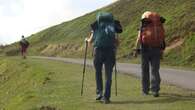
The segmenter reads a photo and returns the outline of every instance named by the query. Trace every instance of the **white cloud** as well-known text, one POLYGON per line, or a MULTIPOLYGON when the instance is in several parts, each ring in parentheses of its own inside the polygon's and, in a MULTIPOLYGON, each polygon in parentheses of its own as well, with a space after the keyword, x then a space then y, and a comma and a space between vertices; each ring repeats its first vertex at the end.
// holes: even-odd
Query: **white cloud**
POLYGON ((55 25, 60 23, 74 18, 101 7, 102 7, 114 1, 112 0, 82 0, 0 0, 0 19, 1 17, 0 24, 0 44, 11 43, 19 40, 22 34, 23 35, 28 36, 32 34, 50 26, 55 25))
POLYGON ((15 16, 19 14, 20 14, 20 13, 22 10, 22 4, 21 0, 0 0, 0 15, 3 16, 15 16))

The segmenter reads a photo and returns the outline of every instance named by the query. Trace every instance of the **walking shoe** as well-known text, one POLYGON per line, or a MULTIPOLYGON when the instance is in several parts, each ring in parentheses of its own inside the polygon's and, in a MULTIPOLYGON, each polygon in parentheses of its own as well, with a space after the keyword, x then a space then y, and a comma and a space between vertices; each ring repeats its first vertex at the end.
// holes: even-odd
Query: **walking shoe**
POLYGON ((145 96, 149 95, 149 93, 147 92, 142 92, 142 95, 145 96))
POLYGON ((111 101, 110 100, 106 98, 103 98, 102 97, 101 102, 105 104, 109 104, 111 101))
POLYGON ((152 92, 152 95, 155 97, 159 97, 159 93, 157 92, 152 92))
POLYGON ((102 95, 97 95, 96 100, 99 101, 102 99, 102 95))

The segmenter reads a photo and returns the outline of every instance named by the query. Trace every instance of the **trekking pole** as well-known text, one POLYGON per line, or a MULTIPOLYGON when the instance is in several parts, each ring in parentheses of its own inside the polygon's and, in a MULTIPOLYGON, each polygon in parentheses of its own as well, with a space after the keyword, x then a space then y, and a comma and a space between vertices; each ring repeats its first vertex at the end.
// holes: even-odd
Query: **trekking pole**
POLYGON ((84 81, 85 75, 86 61, 87 53, 88 43, 89 42, 85 41, 85 51, 84 60, 83 71, 82 82, 81 93, 81 97, 83 95, 83 91, 84 81))
POLYGON ((114 66, 115 70, 115 94, 117 97, 117 70, 116 61, 117 63, 116 59, 117 49, 115 51, 115 68, 114 66))
POLYGON ((116 61, 115 62, 115 94, 117 97, 117 72, 116 61))

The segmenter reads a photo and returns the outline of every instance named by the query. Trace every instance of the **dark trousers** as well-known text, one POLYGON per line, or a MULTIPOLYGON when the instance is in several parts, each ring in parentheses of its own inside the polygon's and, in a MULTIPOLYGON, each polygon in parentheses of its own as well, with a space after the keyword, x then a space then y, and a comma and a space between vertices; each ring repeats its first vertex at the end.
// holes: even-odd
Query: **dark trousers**
POLYGON ((109 99, 111 95, 110 96, 111 92, 112 75, 114 65, 115 63, 115 53, 114 49, 110 48, 104 49, 99 48, 95 48, 94 51, 94 65, 96 73, 96 94, 102 96, 103 94, 103 89, 102 72, 102 68, 104 63, 105 71, 105 80, 106 78, 105 84, 105 88, 104 97, 107 99, 109 99))
POLYGON ((25 46, 21 46, 21 54, 24 58, 26 55, 27 47, 25 46))
POLYGON ((158 92, 160 89, 160 83, 161 81, 159 72, 160 66, 160 49, 158 48, 144 48, 142 49, 141 58, 142 75, 142 88, 143 92, 148 92, 150 89, 150 83, 151 85, 151 91, 154 92, 158 92), (150 80, 150 70, 151 72, 151 83, 150 80))

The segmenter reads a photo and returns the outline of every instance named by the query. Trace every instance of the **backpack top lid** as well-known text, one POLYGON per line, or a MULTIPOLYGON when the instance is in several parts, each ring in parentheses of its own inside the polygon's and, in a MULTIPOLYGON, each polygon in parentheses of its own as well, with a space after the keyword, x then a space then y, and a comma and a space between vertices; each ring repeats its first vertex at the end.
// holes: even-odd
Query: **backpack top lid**
POLYGON ((142 18, 142 19, 146 18, 159 17, 160 19, 160 15, 158 13, 149 11, 147 11, 143 13, 142 18))
POLYGON ((104 31, 105 34, 109 36, 113 36, 114 33, 115 35, 115 30, 114 19, 112 14, 107 12, 100 12, 97 14, 97 18, 95 19, 97 19, 98 29, 100 32, 101 30, 104 31))
MULTIPOLYGON (((118 33, 122 33, 123 31, 122 25, 121 24, 119 20, 114 20, 114 24, 115 32, 118 33)), ((91 28, 93 31, 99 27, 97 27, 98 25, 97 21, 96 21, 94 22, 91 24, 90 23, 91 28)))
POLYGON ((114 19, 112 14, 107 12, 99 12, 96 17, 96 19, 98 23, 98 25, 101 25, 101 23, 107 23, 105 24, 110 23, 114 23, 114 19))
POLYGON ((161 23, 160 15, 158 13, 149 11, 147 11, 142 15, 142 19, 147 19, 153 24, 157 24, 161 23))

